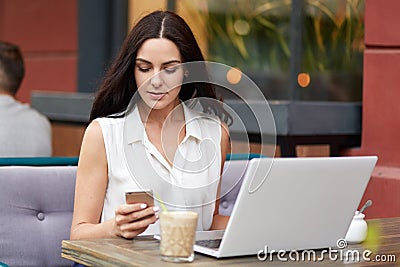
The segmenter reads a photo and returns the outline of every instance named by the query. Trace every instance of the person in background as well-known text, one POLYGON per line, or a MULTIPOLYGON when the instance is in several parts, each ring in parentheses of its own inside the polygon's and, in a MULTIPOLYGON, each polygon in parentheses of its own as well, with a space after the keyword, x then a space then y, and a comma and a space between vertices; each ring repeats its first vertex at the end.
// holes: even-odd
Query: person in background
POLYGON ((37 111, 26 105, 16 100, 16 95, 24 77, 25 71, 23 58, 18 46, 4 41, 0 41, 0 157, 46 157, 51 156, 52 152, 51 132, 51 128, 49 120, 37 111))

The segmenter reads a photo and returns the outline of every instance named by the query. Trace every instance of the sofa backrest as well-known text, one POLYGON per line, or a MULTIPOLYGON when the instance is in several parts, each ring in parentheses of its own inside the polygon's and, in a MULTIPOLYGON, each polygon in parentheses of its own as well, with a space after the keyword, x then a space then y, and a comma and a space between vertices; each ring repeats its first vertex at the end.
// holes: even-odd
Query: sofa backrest
MULTIPOLYGON (((71 266, 71 262, 61 257, 61 241, 69 238, 72 216, 75 185, 76 166, 29 167, 25 166, 12 166, 8 167, 0 167, 0 267, 2 262, 13 267, 44 266, 71 266)), ((247 166, 248 160, 226 161, 222 178, 219 213, 223 215, 230 215, 242 182, 243 176, 247 166)))
POLYGON ((72 218, 76 168, 75 166, 61 167, 30 167, 13 166, 9 167, 0 167, 0 261, 12 267, 26 266, 71 266, 71 262, 61 258, 61 240, 69 238, 70 227, 72 218))
POLYGON ((225 162, 224 169, 222 175, 221 188, 220 195, 219 214, 229 216, 231 213, 241 186, 243 181, 244 175, 248 165, 248 160, 227 160, 225 162))

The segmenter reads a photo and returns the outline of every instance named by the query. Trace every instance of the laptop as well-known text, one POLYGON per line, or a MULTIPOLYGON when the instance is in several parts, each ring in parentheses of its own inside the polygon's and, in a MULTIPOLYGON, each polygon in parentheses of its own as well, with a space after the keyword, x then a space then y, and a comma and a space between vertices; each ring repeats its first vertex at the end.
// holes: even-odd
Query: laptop
POLYGON ((225 231, 214 231, 198 232, 194 251, 218 258, 249 255, 257 254, 260 250, 267 252, 290 251, 295 250, 332 248, 337 247, 337 242, 345 236, 353 216, 361 200, 377 160, 376 156, 364 156, 360 157, 289 158, 259 158, 250 160, 228 224, 225 231))

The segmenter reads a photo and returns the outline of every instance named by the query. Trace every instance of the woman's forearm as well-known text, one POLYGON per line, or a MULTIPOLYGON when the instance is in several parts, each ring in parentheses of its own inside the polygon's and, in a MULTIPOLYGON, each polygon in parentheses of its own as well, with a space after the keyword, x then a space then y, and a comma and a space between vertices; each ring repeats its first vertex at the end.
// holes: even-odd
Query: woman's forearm
POLYGON ((213 221, 210 230, 224 230, 226 227, 230 217, 228 216, 224 216, 219 214, 215 214, 213 217, 213 221))
POLYGON ((82 223, 74 226, 71 230, 70 236, 71 240, 91 238, 100 238, 113 237, 117 236, 114 230, 114 220, 112 219, 102 223, 96 224, 86 223, 82 223))

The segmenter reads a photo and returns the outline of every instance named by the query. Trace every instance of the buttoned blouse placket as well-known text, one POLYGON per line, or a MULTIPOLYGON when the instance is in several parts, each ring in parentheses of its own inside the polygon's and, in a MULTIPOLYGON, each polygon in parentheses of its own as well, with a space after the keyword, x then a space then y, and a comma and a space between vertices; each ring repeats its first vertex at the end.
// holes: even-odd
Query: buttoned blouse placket
MULTIPOLYGON (((175 157, 171 166, 154 145, 149 140, 146 132, 144 130, 143 140, 143 144, 149 156, 152 156, 163 169, 163 174, 168 175, 172 184, 179 186, 184 186, 183 175, 183 171, 176 167, 175 157)), ((181 153, 186 154, 186 143, 188 139, 187 135, 179 145, 175 153, 181 153)), ((156 161, 149 159, 153 165, 156 161)), ((161 170, 155 167, 158 166, 154 166, 157 172, 161 170)))

